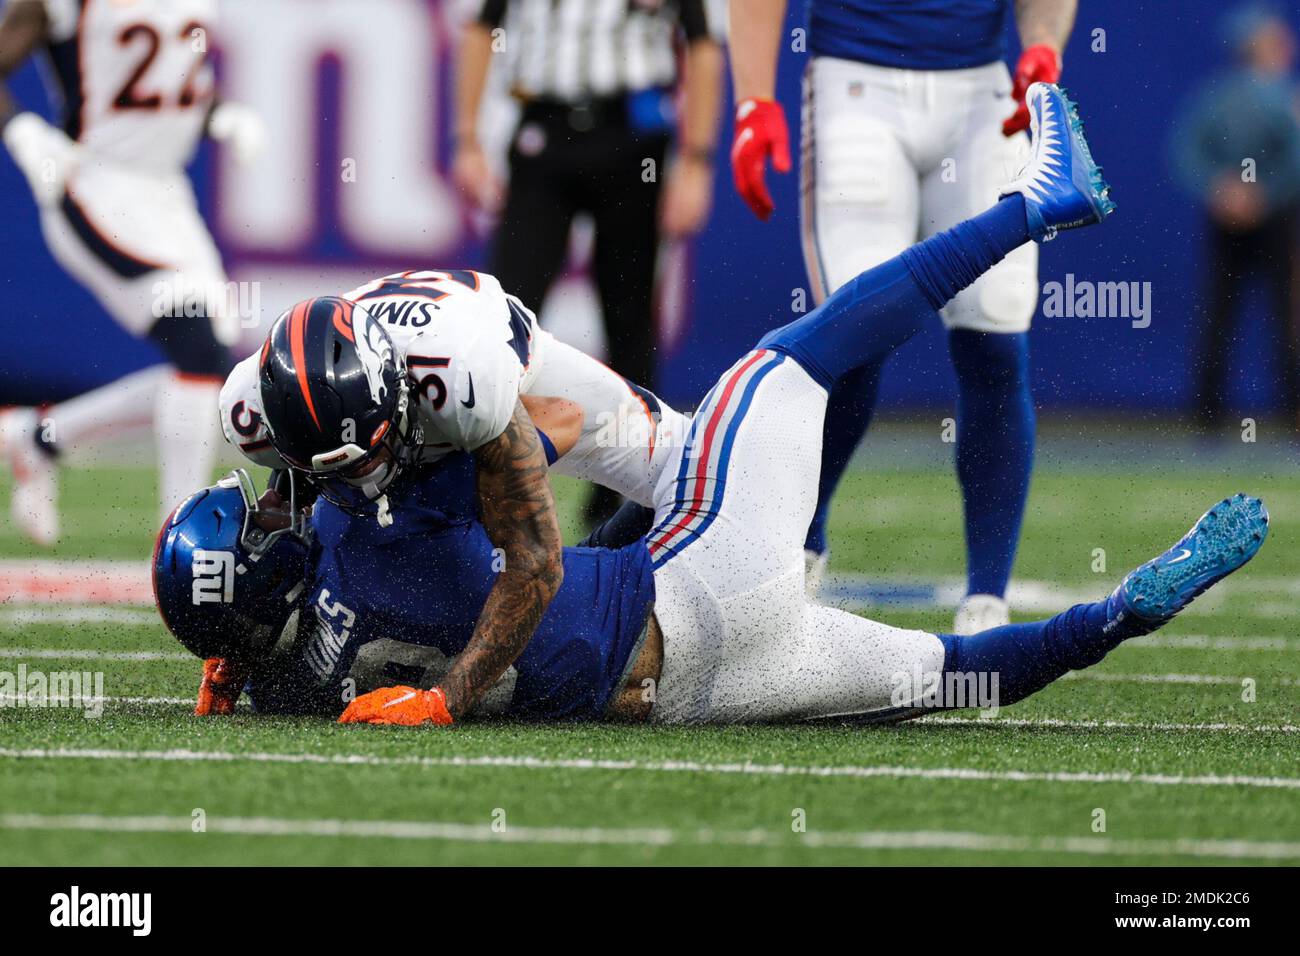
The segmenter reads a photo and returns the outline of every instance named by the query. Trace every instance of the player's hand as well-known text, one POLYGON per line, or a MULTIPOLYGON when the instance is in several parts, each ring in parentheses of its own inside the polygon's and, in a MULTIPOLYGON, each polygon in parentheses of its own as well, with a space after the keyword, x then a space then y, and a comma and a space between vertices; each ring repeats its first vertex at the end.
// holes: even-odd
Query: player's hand
POLYGON ((1012 94, 1018 108, 1003 124, 1003 134, 1008 137, 1029 128, 1030 120, 1025 98, 1029 86, 1036 82, 1054 84, 1058 82, 1061 74, 1061 59, 1059 53, 1046 43, 1025 48, 1018 62, 1014 76, 1012 94))
POLYGON ((453 724, 453 719, 447 707, 444 692, 438 687, 426 691, 403 685, 381 688, 359 696, 349 704, 339 719, 338 723, 362 723, 413 726, 429 723, 446 726, 453 724))
POLYGON ((213 110, 208 119, 207 133, 215 141, 230 146, 236 161, 241 166, 249 166, 264 151, 267 136, 265 124, 260 114, 253 108, 236 102, 222 101, 213 110))
POLYGON ((3 140, 16 164, 26 177, 38 205, 49 206, 62 200, 67 182, 75 170, 80 157, 80 151, 75 142, 60 129, 53 126, 34 113, 25 112, 13 117, 4 127, 3 140))
POLYGON ((684 238, 700 231, 708 217, 712 201, 713 175, 712 167, 702 157, 688 156, 680 159, 674 164, 664 188, 659 211, 661 232, 668 238, 684 238))
POLYGON ((489 212, 496 212, 502 204, 504 196, 503 185, 494 173, 482 148, 477 142, 458 144, 453 157, 452 168, 453 180, 459 189, 477 206, 489 212))
POLYGON ((200 686, 194 713, 198 716, 229 715, 233 713, 248 676, 246 670, 222 658, 210 658, 204 662, 203 675, 200 686))
POLYGON ((737 105, 731 160, 735 187, 742 198, 759 219, 766 221, 775 209, 765 182, 765 163, 770 156, 774 170, 787 174, 791 168, 788 132, 784 114, 780 104, 771 100, 750 98, 737 105))

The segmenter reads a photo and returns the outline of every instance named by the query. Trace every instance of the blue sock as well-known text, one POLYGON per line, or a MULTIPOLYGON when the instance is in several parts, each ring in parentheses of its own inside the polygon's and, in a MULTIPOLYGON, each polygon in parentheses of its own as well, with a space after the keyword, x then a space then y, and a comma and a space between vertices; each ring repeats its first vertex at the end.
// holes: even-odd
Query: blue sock
POLYGON ((968 593, 1004 596, 1014 561, 1033 465, 1036 420, 1029 379, 1028 333, 1002 334, 962 330, 953 330, 948 338, 958 384, 956 466, 963 497, 968 574, 968 593))
POLYGON ((840 480, 869 426, 876 402, 882 363, 874 363, 848 373, 831 389, 824 425, 822 460, 817 505, 805 543, 807 549, 820 553, 827 549, 827 523, 832 500, 840 480))
MULTIPOLYGON (((1078 605, 1046 621, 997 627, 970 636, 938 635, 945 648, 944 674, 998 674, 998 706, 1014 703, 1036 692, 1068 672, 1096 664, 1111 650, 1123 641, 1155 630, 1159 624, 1144 621, 1129 614, 1121 615, 1122 603, 1113 594, 1108 600, 1078 605)), ((945 698, 949 683, 944 680, 940 698, 942 706, 953 707, 959 703, 945 698)))
POLYGON ((920 329, 945 303, 1017 247, 1030 240, 1023 197, 1016 193, 999 201, 992 209, 930 238, 846 283, 816 309, 799 319, 766 335, 757 345, 791 354, 828 392, 850 371, 879 363, 920 329))

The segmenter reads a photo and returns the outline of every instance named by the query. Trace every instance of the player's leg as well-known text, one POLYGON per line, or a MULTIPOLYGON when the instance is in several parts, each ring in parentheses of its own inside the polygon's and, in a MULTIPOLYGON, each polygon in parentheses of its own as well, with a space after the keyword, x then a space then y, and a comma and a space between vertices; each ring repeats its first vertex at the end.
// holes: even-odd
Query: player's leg
POLYGON ((532 311, 539 313, 544 298, 565 262, 574 209, 563 185, 563 157, 555 154, 564 147, 542 133, 543 142, 537 146, 534 135, 521 128, 510 151, 510 180, 501 220, 493 237, 488 269, 500 282, 505 291, 517 297, 532 311))
MULTIPOLYGON (((642 386, 654 389, 657 372, 657 338, 654 309, 654 286, 659 245, 659 207, 667 150, 667 137, 634 137, 624 131, 610 130, 596 134, 603 143, 595 154, 589 189, 595 225, 593 272, 602 307, 609 365, 621 375, 642 386), (647 182, 642 174, 645 161, 651 161, 660 174, 647 182)), ((620 506, 618 498, 598 484, 585 506, 585 519, 590 526, 605 520, 620 506)))
MULTIPOLYGON (((1238 494, 1215 505, 1170 549, 1130 573, 1106 600, 1076 606, 1044 622, 1005 625, 970 636, 941 635, 945 648, 945 672, 957 674, 997 674, 999 679, 998 704, 1011 704, 1039 690, 1070 671, 1092 666, 1125 640, 1152 632, 1167 623, 1197 596, 1249 561, 1265 542, 1270 518, 1261 500, 1238 494)), ((939 696, 940 706, 962 706, 961 702, 939 696)))
MULTIPOLYGON (((677 675, 665 670, 668 707, 651 718, 664 722, 782 720, 862 714, 880 720, 919 716, 932 709, 997 708, 1023 700, 1071 671, 1093 666, 1124 641, 1159 629, 1202 592, 1248 562, 1262 545, 1268 531, 1268 514, 1259 500, 1238 495, 1217 504, 1172 548, 1128 575, 1106 600, 1078 605, 1045 621, 1000 626, 972 635, 937 635, 895 628, 829 608, 809 605, 798 629, 791 615, 785 641, 744 643, 709 673, 706 687, 694 686, 696 706, 683 706, 667 682, 677 675)), ((735 625, 733 609, 722 605, 717 626, 735 625)), ((765 604, 779 609, 785 606, 774 594, 764 594, 765 604)))
MULTIPOLYGON (((644 507, 652 504, 660 472, 676 457, 690 420, 638 384, 632 383, 589 355, 562 342, 541 330, 541 341, 534 344, 534 356, 540 356, 539 367, 528 386, 528 394, 568 399, 583 409, 582 433, 575 445, 552 465, 552 472, 589 481, 613 491, 644 507)), ((645 533, 646 527, 630 541, 645 533)))
POLYGON ((807 610, 803 597, 802 541, 810 519, 820 470, 821 438, 829 389, 847 372, 882 358, 913 335, 944 304, 1015 247, 1056 230, 1100 221, 1111 209, 1068 102, 1055 89, 1032 86, 1027 102, 1050 150, 1037 150, 1018 183, 1028 198, 1014 192, 982 215, 933 237, 845 284, 812 313, 769 334, 721 378, 696 414, 677 470, 666 470, 657 495, 657 523, 647 540, 656 573, 656 613, 664 634, 665 660, 657 707, 664 719, 704 719, 731 661, 751 660, 803 631, 807 610))
MULTIPOLYGON (((650 538, 651 553, 662 552, 659 564, 683 550, 717 519, 728 484, 753 507, 734 509, 741 526, 766 524, 772 514, 775 531, 760 535, 771 551, 784 552, 788 545, 783 532, 789 516, 806 521, 802 499, 817 483, 827 393, 849 372, 879 361, 912 336, 950 300, 1011 251, 1032 239, 1053 235, 1055 230, 1099 222, 1112 208, 1070 104, 1057 89, 1036 84, 1028 96, 1033 122, 1043 127, 1045 147, 1036 150, 1015 188, 989 210, 925 241, 847 282, 814 311, 769 334, 718 381, 694 417, 677 471, 666 470, 655 502, 665 513, 650 538), (741 479, 727 473, 740 460, 741 479)), ((746 554, 759 563, 767 559, 751 547, 730 554, 746 554)))
POLYGON ((118 439, 124 433, 149 426, 152 416, 154 394, 168 370, 163 366, 154 366, 128 375, 62 403, 37 409, 14 409, 0 416, 0 446, 16 479, 10 501, 11 518, 29 539, 44 546, 54 545, 59 533, 57 502, 58 467, 64 450, 89 444, 102 445, 118 439))
POLYGON ((174 373, 163 380, 156 397, 154 425, 160 476, 160 507, 164 517, 196 488, 210 482, 218 448, 217 414, 220 388, 232 364, 228 346, 238 332, 237 304, 233 302, 220 256, 199 212, 188 178, 177 175, 152 194, 148 203, 168 241, 176 268, 169 276, 152 276, 152 323, 147 334, 167 359, 174 373))
MULTIPOLYGON (((920 329, 948 299, 1030 235, 1024 199, 1014 194, 978 218, 934 237, 846 283, 813 312, 768 335, 720 379, 695 415, 677 470, 666 470, 657 497, 656 526, 647 539, 656 572, 656 613, 664 635, 665 659, 656 706, 659 721, 768 719, 760 685, 774 659, 776 671, 786 667, 788 643, 808 639, 802 544, 816 501, 828 392, 847 372, 882 360, 920 329)), ((927 645, 938 654, 936 638, 927 645)))
POLYGON ((1203 326, 1199 333, 1193 365, 1197 383, 1196 414, 1197 423, 1206 432, 1222 424, 1227 380, 1226 360, 1229 353, 1222 343, 1234 340, 1242 291, 1253 265, 1251 252, 1240 235, 1212 223, 1210 230, 1210 251, 1206 283, 1207 308, 1203 326))
MULTIPOLYGON (((816 304, 856 275, 899 254, 918 238, 918 177, 904 141, 907 132, 896 82, 898 71, 832 59, 814 58, 805 76, 801 168, 801 226, 805 262, 816 304)), ((870 425, 884 359, 848 373, 831 390, 823 438, 823 458, 817 506, 804 544, 809 554, 809 593, 815 593, 827 553, 827 522, 834 493, 848 464, 870 425)))
MULTIPOLYGON (((228 351, 217 336, 218 306, 207 298, 226 289, 220 258, 198 212, 193 192, 184 176, 146 178, 98 169, 79 175, 77 194, 68 193, 61 204, 42 212, 42 228, 51 251, 65 269, 93 292, 108 312, 130 333, 153 340, 169 364, 169 374, 157 378, 151 407, 159 447, 161 499, 164 512, 210 477, 217 446, 215 423, 217 393, 229 364, 228 351)), ((72 429, 62 427, 58 414, 50 416, 61 441, 68 445, 84 406, 73 406, 72 429)), ((108 395, 123 408, 141 394, 121 389, 108 395)))
MULTIPOLYGON (((1008 622, 1005 594, 1015 554, 1028 493, 1034 453, 1035 417, 1029 377, 1028 331, 1037 300, 1037 245, 1027 244, 1015 250, 947 304, 942 311, 958 385, 955 461, 963 498, 968 565, 967 597, 959 610, 954 628, 959 633, 971 633, 1008 622)), ((922 185, 921 216, 923 235, 933 234, 988 208, 1026 159, 1029 139, 1023 133, 1009 139, 1001 133, 1002 119, 1012 107, 1007 71, 1001 63, 941 76, 943 100, 950 105, 953 124, 959 129, 950 163, 941 163, 928 173, 922 185)))

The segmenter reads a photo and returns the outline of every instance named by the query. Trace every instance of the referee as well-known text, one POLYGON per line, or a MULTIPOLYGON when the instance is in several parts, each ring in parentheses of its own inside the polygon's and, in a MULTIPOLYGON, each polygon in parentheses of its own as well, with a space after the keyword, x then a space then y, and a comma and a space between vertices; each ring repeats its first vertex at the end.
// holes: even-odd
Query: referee
POLYGON ((720 110, 723 58, 719 37, 725 29, 705 12, 710 0, 482 0, 461 42, 456 99, 454 180, 473 201, 492 210, 500 207, 503 191, 491 173, 477 134, 479 109, 493 53, 506 55, 511 92, 523 105, 509 153, 510 178, 489 267, 507 289, 535 311, 564 264, 572 219, 580 212, 592 215, 595 225, 594 277, 603 309, 610 365, 629 380, 653 386, 655 366, 652 294, 659 239, 687 237, 702 228, 711 205, 713 161, 720 110))

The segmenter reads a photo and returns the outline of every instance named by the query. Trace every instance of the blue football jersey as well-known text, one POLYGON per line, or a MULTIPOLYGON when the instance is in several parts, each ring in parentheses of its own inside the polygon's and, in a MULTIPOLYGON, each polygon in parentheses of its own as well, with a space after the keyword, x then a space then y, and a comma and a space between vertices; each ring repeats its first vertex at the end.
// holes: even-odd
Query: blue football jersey
MULTIPOLYGON (((398 684, 428 684, 468 642, 499 568, 491 541, 475 517, 474 465, 467 454, 449 456, 393 502, 394 525, 382 529, 374 519, 349 516, 327 502, 318 502, 312 519, 317 536, 309 559, 308 593, 295 639, 252 679, 247 689, 256 710, 278 713, 339 713, 344 705, 345 681, 351 678, 359 688, 398 684)), ((563 584, 499 693, 496 710, 510 716, 533 719, 599 719, 621 682, 643 635, 655 591, 648 548, 640 541, 620 550, 565 548, 563 584)))
POLYGON ((963 69, 987 64, 1002 58, 1005 20, 1010 5, 1008 0, 808 0, 808 49, 812 54, 865 62, 890 67, 924 70, 963 69))

